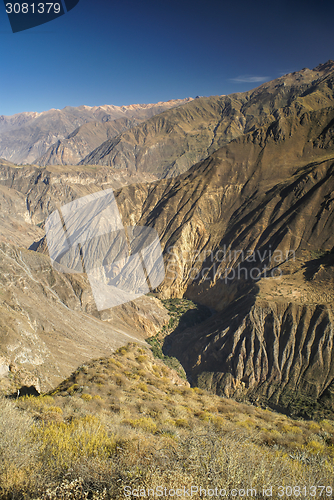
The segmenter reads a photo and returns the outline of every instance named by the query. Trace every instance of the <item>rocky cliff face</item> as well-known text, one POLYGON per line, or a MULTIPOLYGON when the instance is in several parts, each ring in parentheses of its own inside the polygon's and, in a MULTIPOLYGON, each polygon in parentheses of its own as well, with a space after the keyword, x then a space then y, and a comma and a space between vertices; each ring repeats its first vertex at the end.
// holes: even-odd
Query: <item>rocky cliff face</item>
MULTIPOLYGON (((232 142, 178 178, 167 180, 147 186, 125 188, 119 195, 118 199, 124 221, 134 220, 141 225, 151 225, 159 232, 165 253, 167 274, 161 293, 174 296, 181 296, 186 292, 192 294, 192 279, 195 269, 208 268, 194 286, 194 294, 204 302, 205 289, 212 290, 213 281, 205 278, 213 271, 225 273, 226 269, 241 263, 240 250, 245 255, 272 251, 284 255, 289 251, 320 249, 330 250, 334 244, 333 235, 333 150, 318 148, 312 144, 332 119, 333 110, 330 106, 324 114, 320 112, 313 115, 312 121, 308 121, 308 113, 297 119, 296 131, 285 139, 279 140, 269 135, 268 129, 248 134, 232 142), (223 249, 231 253, 231 257, 224 260, 221 253, 223 249), (260 133, 266 137, 264 145, 258 143, 260 133), (218 262, 213 263, 211 253, 218 256, 218 262)), ((220 297, 210 296, 208 305, 221 308, 220 297)))
POLYGON ((307 415, 321 401, 330 412, 333 408, 334 354, 333 350, 334 262, 334 253, 315 259, 305 255, 279 267, 283 276, 264 277, 252 283, 244 279, 242 291, 235 299, 231 293, 229 305, 195 330, 183 332, 179 335, 171 335, 166 341, 167 352, 179 356, 193 382, 217 393, 239 398, 246 397, 254 401, 268 401, 278 407, 292 408, 299 405, 298 412, 307 415))

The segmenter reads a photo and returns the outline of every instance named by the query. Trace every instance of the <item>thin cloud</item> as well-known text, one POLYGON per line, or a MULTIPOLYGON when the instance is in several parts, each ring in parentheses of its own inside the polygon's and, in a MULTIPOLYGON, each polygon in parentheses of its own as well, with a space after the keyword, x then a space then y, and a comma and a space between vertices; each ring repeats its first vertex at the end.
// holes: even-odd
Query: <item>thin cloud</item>
POLYGON ((258 83, 266 81, 270 79, 270 77, 264 76, 258 76, 246 75, 242 75, 235 78, 233 78, 230 80, 239 83, 258 83))

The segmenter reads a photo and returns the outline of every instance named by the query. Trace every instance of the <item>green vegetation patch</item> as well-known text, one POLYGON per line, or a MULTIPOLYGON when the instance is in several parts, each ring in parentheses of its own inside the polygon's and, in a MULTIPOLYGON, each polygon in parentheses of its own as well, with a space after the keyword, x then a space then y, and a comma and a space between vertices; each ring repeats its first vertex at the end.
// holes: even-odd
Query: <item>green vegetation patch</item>
POLYGON ((172 333, 177 328, 181 330, 194 326, 204 321, 211 316, 211 312, 209 308, 200 304, 196 304, 190 300, 184 298, 180 299, 167 299, 161 301, 166 309, 168 310, 170 317, 169 323, 161 331, 166 335, 172 333))
POLYGON ((161 360, 170 368, 175 370, 181 378, 186 379, 186 375, 184 370, 181 364, 177 359, 177 358, 164 355, 162 351, 162 343, 158 340, 157 336, 150 338, 146 340, 150 347, 152 352, 155 357, 161 360))
POLYGON ((163 352, 163 343, 166 336, 180 332, 185 329, 201 323, 211 316, 211 312, 209 308, 195 303, 190 300, 183 298, 181 299, 175 298, 161 301, 166 309, 167 309, 171 319, 169 321, 156 336, 146 339, 146 342, 151 346, 151 350, 154 356, 162 361, 170 368, 174 369, 182 378, 186 379, 186 374, 180 362, 174 357, 166 356, 163 352))

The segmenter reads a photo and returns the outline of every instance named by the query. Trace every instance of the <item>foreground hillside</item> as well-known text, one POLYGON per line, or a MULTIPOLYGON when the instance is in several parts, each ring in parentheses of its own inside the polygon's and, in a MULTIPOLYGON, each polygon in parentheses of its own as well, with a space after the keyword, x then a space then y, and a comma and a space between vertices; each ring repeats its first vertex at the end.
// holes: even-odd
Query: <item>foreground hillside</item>
POLYGON ((194 486, 192 498, 201 498, 200 489, 222 491, 221 496, 230 496, 236 489, 240 497, 244 495, 243 490, 253 490, 252 496, 263 497, 263 489, 274 498, 291 496, 290 490, 281 489, 291 485, 297 495, 310 498, 321 493, 326 498, 332 497, 334 456, 333 452, 334 422, 326 420, 316 422, 290 419, 277 413, 212 395, 200 389, 191 389, 186 381, 175 371, 153 356, 149 349, 134 344, 120 348, 113 356, 84 364, 49 394, 37 397, 25 397, 15 401, 1 401, 0 428, 0 449, 3 458, 0 462, 0 498, 50 498, 77 499, 86 498, 117 499, 129 496, 148 496, 147 489, 183 490, 177 496, 188 497, 184 490, 194 486))

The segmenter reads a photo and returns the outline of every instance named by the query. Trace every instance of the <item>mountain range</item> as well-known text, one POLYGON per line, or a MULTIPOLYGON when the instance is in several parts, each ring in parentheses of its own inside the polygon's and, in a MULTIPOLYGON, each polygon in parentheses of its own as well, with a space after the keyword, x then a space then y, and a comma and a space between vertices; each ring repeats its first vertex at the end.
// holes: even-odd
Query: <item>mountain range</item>
POLYGON ((0 116, 0 157, 18 164, 36 163, 37 159, 48 151, 48 147, 56 148, 59 164, 68 164, 68 159, 75 159, 84 157, 91 148, 95 148, 101 137, 101 142, 114 135, 118 134, 133 125, 149 118, 155 114, 188 101, 190 99, 184 99, 150 104, 137 104, 125 106, 115 106, 111 105, 93 106, 66 107, 62 109, 53 109, 39 113, 35 112, 24 112, 9 116, 0 116), (71 148, 73 136, 77 136, 78 144, 74 143, 72 155, 65 152, 69 149, 68 140, 71 148), (92 124, 88 128, 88 133, 86 126, 81 133, 76 129, 88 124, 92 124))

